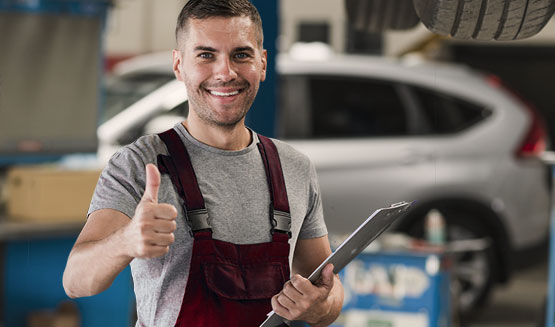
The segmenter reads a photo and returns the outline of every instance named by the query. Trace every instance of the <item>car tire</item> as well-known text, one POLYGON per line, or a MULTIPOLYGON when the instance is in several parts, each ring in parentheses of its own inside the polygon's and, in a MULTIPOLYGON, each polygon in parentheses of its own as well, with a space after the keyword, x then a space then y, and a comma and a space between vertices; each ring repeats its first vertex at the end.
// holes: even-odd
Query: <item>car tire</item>
MULTIPOLYGON (((469 317, 480 309, 487 301, 490 295, 492 287, 495 283, 496 269, 496 260, 494 254, 494 248, 491 246, 484 251, 472 252, 467 252, 456 254, 453 258, 453 266, 451 270, 451 274, 453 278, 457 283, 458 295, 455 301, 457 307, 457 313, 463 318, 469 317)), ((490 236, 486 231, 478 219, 474 215, 458 210, 443 209, 439 209, 445 218, 446 228, 446 238, 447 242, 455 240, 486 238, 490 236)), ((423 239, 425 234, 424 228, 425 224, 425 216, 415 220, 404 230, 411 236, 418 238, 423 239)))
POLYGON ((413 0, 415 9, 424 25, 433 32, 444 35, 450 35, 456 39, 497 40, 504 41, 522 39, 535 35, 545 26, 555 11, 555 0, 413 0))
POLYGON ((371 33, 380 33, 386 30, 405 30, 413 28, 418 24, 419 20, 412 2, 408 0, 346 0, 346 10, 349 23, 353 26, 354 30, 365 31, 371 33))

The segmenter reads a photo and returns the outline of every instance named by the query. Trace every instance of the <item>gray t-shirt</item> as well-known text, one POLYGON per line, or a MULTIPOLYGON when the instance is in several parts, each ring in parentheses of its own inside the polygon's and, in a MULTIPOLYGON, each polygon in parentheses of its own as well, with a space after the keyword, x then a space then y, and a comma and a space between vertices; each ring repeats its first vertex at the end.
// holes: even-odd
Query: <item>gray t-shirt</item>
MULTIPOLYGON (((269 211, 270 197, 263 163, 257 147, 258 137, 252 130, 253 141, 248 147, 239 151, 227 151, 214 148, 195 140, 180 123, 174 126, 187 148, 211 221, 214 238, 239 244, 251 244, 271 241, 269 211)), ((189 228, 184 219, 183 202, 174 190, 169 175, 163 174, 158 198, 160 203, 170 203, 178 209, 175 243, 171 245, 169 253, 162 257, 153 259, 135 259, 130 263, 135 289, 138 317, 137 326, 172 326, 176 321, 185 291, 192 251, 193 240, 189 233, 189 228)), ((145 136, 118 151, 110 160, 99 179, 88 213, 107 208, 118 210, 132 218, 145 188, 145 164, 156 163, 158 154, 168 155, 166 147, 156 134, 145 136)), ((292 232, 290 258, 291 263, 296 240, 319 237, 327 234, 323 217, 320 192, 314 167, 307 157, 283 142, 273 140, 278 150, 284 174, 292 218, 292 232)))

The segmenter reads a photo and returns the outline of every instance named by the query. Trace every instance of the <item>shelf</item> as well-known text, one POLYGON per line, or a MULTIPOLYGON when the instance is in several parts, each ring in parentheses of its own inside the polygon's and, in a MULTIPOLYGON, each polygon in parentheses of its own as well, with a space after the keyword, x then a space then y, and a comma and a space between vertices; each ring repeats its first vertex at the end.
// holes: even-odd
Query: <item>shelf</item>
POLYGON ((18 222, 10 221, 5 217, 0 216, 0 241, 7 241, 46 238, 52 238, 76 235, 78 235, 84 225, 85 221, 67 222, 18 222))

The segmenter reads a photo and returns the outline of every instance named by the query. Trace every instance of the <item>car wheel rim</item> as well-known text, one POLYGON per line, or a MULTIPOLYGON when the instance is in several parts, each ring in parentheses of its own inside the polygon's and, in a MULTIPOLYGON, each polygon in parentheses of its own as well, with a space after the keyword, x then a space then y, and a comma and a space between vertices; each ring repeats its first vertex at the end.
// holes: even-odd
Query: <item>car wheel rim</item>
MULTIPOLYGON (((466 312, 470 310, 477 301, 487 286, 490 274, 489 262, 487 253, 482 252, 467 252, 455 255, 454 259, 453 278, 457 281, 459 289, 458 300, 458 307, 461 312, 466 312)), ((475 239, 481 237, 470 230, 458 225, 452 225, 448 227, 448 240, 462 240, 475 239)))

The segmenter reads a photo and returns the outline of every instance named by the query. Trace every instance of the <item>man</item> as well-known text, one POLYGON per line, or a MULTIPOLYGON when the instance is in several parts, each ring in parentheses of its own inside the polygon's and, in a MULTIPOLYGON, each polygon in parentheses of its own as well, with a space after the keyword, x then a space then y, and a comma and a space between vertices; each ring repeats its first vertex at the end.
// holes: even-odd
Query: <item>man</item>
POLYGON ((319 189, 314 168, 307 158, 284 143, 266 138, 245 127, 245 117, 266 74, 267 55, 262 46, 262 26, 259 14, 248 0, 189 0, 179 16, 176 31, 177 49, 173 51, 173 67, 177 79, 184 82, 189 96, 189 112, 187 120, 162 134, 144 136, 115 154, 100 177, 89 211, 88 219, 70 254, 64 275, 64 288, 70 297, 90 296, 102 292, 127 265, 131 265, 136 296, 139 326, 259 326, 269 309, 289 320, 303 320, 314 326, 326 326, 337 318, 343 302, 343 288, 331 264, 326 267, 316 286, 305 278, 331 253, 323 218, 319 189), (289 281, 289 262, 292 254, 292 276, 289 281))

